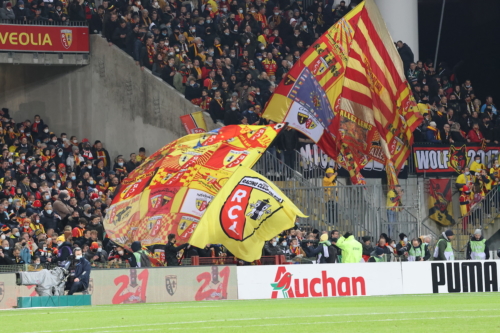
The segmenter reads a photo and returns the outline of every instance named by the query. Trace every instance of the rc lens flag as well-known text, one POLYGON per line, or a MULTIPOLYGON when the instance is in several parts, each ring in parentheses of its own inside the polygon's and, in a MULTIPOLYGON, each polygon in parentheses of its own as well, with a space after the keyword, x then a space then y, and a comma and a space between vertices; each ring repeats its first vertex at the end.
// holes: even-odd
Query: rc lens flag
POLYGON ((297 216, 306 217, 278 188, 263 176, 245 167, 239 167, 210 204, 189 242, 193 246, 203 248, 210 243, 221 243, 232 253, 237 257, 249 262, 260 259, 264 243, 284 230, 293 228, 297 216))
POLYGON ((360 171, 369 161, 373 160, 387 166, 389 184, 397 184, 397 173, 408 158, 413 139, 413 131, 420 123, 422 117, 413 97, 404 73, 403 64, 374 1, 368 0, 362 2, 330 28, 305 52, 283 79, 268 103, 263 116, 277 122, 288 122, 289 126, 299 131, 313 140, 327 154, 348 171, 354 184, 364 184, 364 179, 360 175, 360 171))
POLYGON ((198 111, 187 115, 180 116, 181 121, 185 129, 188 134, 201 133, 207 132, 207 128, 206 123, 204 119, 202 111, 198 111))

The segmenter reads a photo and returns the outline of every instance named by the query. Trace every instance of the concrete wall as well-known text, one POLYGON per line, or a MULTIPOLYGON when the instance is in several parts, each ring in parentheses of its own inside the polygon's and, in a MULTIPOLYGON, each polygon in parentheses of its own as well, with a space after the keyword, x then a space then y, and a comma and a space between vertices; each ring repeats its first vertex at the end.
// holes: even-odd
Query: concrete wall
POLYGON ((135 64, 132 58, 114 46, 110 47, 104 39, 96 35, 91 35, 91 65, 81 67, 69 66, 53 66, 0 64, 0 107, 8 107, 16 121, 33 118, 35 114, 40 114, 51 130, 59 135, 63 131, 70 135, 76 135, 80 141, 87 137, 91 142, 101 139, 113 158, 120 154, 127 156, 145 146, 149 154, 173 140, 186 134, 178 117, 199 110, 174 89, 146 70, 142 71, 135 64))

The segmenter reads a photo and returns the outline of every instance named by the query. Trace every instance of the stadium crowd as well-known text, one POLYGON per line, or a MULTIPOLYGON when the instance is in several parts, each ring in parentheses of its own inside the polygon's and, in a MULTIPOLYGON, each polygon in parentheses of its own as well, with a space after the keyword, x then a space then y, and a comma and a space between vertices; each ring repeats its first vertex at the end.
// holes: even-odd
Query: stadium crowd
MULTIPOLYGON (((53 2, 19 0, 14 4, 0 1, 0 20, 37 21, 42 20, 59 24, 70 21, 88 21, 91 33, 99 34, 131 56, 141 68, 147 68, 209 114, 214 122, 224 124, 264 124, 261 113, 277 85, 284 79, 292 66, 318 37, 356 5, 358 1, 351 1, 348 7, 343 0, 338 6, 316 0, 306 7, 302 1, 202 1, 196 8, 192 2, 155 0, 103 1, 98 7, 93 1, 81 0, 53 2)), ((0 265, 30 263, 55 263, 66 260, 77 245, 92 264, 108 262, 129 263, 131 267, 148 265, 140 243, 133 244, 131 252, 108 243, 102 224, 102 220, 111 201, 113 191, 124 177, 146 158, 144 147, 126 159, 120 155, 112 160, 101 142, 54 134, 40 116, 18 123, 13 120, 7 109, 1 109, 2 141, 0 212, 1 238, 0 265)), ((448 143, 500 143, 500 122, 491 96, 482 105, 469 80, 459 84, 445 62, 436 66, 430 61, 415 61, 412 51, 406 44, 398 41, 397 46, 416 100, 428 106, 422 124, 415 132, 415 142, 448 143)), ((353 262, 355 256, 341 254, 355 238, 349 234, 342 235, 336 230, 331 233, 315 231, 309 233, 297 228, 285 232, 265 244, 263 255, 285 255, 288 259, 317 258, 318 263, 353 262)), ((411 239, 401 233, 396 241, 383 233, 372 246, 370 237, 364 237, 358 254, 364 261, 429 260, 429 236, 411 239)), ((470 171, 466 169, 457 182, 463 194, 462 206, 470 210, 474 196, 471 191, 485 195, 492 185, 499 182, 500 170, 498 163, 490 170, 480 165, 473 170, 474 162, 470 171)), ((204 249, 175 245, 175 237, 169 237, 169 242, 161 247, 168 265, 179 265, 178 251, 185 250, 184 258, 196 255, 204 257, 230 255, 221 245, 209 245, 204 249)), ((284 162, 292 167, 293 151, 307 139, 291 128, 282 135, 277 147, 284 162)), ((443 247, 437 257, 445 256, 443 247)))
POLYGON ((112 194, 123 178, 146 158, 144 147, 136 153, 132 153, 127 161, 121 154, 112 160, 101 142, 97 140, 92 144, 86 139, 79 140, 74 136, 69 136, 65 133, 55 134, 38 114, 31 120, 16 122, 10 115, 8 109, 4 108, 0 112, 0 138, 2 149, 0 172, 0 239, 1 243, 0 256, 0 265, 35 263, 55 263, 66 260, 76 246, 82 248, 87 259, 92 262, 121 261, 120 249, 113 249, 109 255, 105 250, 108 240, 105 236, 102 220, 111 202, 112 194))
POLYGON ((229 2, 212 0, 201 2, 197 8, 190 3, 173 0, 168 2, 148 1, 111 2, 104 1, 90 21, 91 33, 102 33, 110 44, 115 44, 129 54, 143 68, 147 68, 183 94, 186 98, 210 114, 214 123, 229 124, 258 124, 262 122, 260 115, 276 86, 310 45, 329 27, 351 9, 342 1, 339 6, 332 8, 333 1, 326 5, 321 1, 315 1, 306 8, 301 0, 290 3, 286 1, 277 2, 256 0, 235 1, 229 2))

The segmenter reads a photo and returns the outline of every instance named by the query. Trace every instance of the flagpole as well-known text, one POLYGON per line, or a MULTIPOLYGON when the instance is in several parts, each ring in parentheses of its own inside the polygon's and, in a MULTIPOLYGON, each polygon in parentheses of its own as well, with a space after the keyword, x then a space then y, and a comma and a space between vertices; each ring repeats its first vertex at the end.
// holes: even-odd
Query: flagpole
POLYGON ((442 27, 443 20, 446 0, 443 0, 441 14, 440 22, 439 27, 437 43, 435 55, 434 66, 435 69, 437 69, 437 65, 438 53, 440 42, 442 27))

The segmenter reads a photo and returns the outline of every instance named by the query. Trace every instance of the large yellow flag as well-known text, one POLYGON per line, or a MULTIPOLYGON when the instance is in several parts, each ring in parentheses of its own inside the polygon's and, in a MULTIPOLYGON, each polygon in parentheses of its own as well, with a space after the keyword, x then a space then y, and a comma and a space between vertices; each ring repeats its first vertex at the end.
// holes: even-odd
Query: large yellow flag
POLYGON ((297 216, 306 217, 275 185, 266 178, 246 167, 239 167, 233 174, 211 203, 199 223, 189 242, 191 245, 202 248, 211 243, 221 243, 232 253, 237 257, 249 262, 260 259, 264 242, 283 231, 293 227, 297 216))
POLYGON ((114 198, 103 223, 109 238, 115 243, 129 247, 132 242, 139 241, 145 246, 167 243, 168 234, 175 234, 178 244, 187 243, 210 202, 240 165, 252 167, 283 128, 284 123, 265 126, 232 125, 207 133, 191 134, 174 141, 154 153, 124 179, 121 185, 114 193, 114 198))

